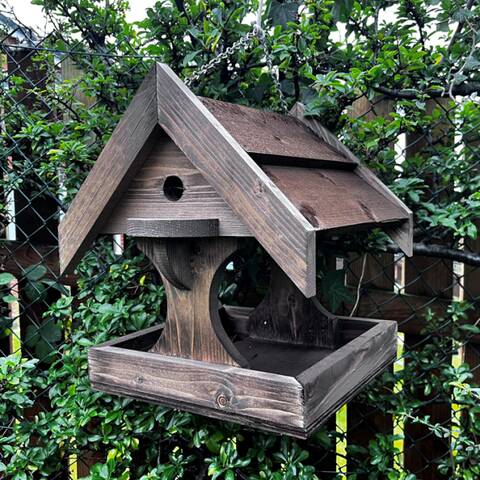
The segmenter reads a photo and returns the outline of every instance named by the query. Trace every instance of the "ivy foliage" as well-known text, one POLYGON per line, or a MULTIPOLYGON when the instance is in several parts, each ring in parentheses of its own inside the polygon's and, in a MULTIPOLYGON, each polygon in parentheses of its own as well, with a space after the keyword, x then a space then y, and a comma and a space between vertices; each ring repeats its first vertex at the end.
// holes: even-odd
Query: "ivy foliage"
MULTIPOLYGON (((287 103, 304 102, 308 113, 338 134, 415 212, 416 241, 450 243, 455 248, 463 238, 476 238, 480 202, 478 166, 479 84, 477 45, 480 7, 474 2, 470 9, 457 0, 400 1, 368 0, 276 1, 267 1, 263 20, 274 63, 287 103), (359 99, 368 100, 374 107, 359 117, 351 112, 359 99), (384 95, 391 104, 388 114, 375 116, 375 107, 384 95), (410 145, 399 159, 394 143, 400 136, 410 145)), ((108 242, 102 242, 85 258, 78 270, 78 295, 71 295, 46 277, 41 266, 26 273, 30 301, 50 304, 38 327, 29 330, 24 348, 36 359, 27 361, 16 354, 0 359, 0 475, 15 480, 50 478, 67 471, 70 455, 76 454, 79 460, 96 452, 98 459, 89 479, 175 479, 182 478, 310 480, 325 478, 325 461, 345 434, 323 428, 306 443, 90 390, 87 371, 87 350, 93 345, 152 325, 164 315, 164 291, 141 255, 130 247, 121 259, 115 259, 108 242)), ((55 28, 44 46, 67 53, 84 74, 59 81, 57 58, 50 49, 35 51, 33 63, 47 80, 31 86, 21 75, 14 75, 4 98, 5 130, 0 147, 2 162, 12 158, 0 185, 6 191, 13 189, 47 200, 54 196, 61 210, 71 201, 153 61, 166 62, 181 76, 186 78, 248 32, 257 0, 216 2, 207 0, 158 1, 136 25, 126 20, 126 0, 32 0, 43 7, 55 28), (28 92, 29 104, 17 101, 28 92)), ((418 423, 451 446, 434 467, 449 478, 471 480, 480 477, 478 441, 480 433, 479 393, 468 365, 451 366, 449 354, 471 335, 480 333, 476 325, 464 325, 468 306, 456 302, 444 317, 426 315, 426 341, 404 352, 404 368, 385 374, 358 399, 407 423, 418 423), (454 400, 458 406, 455 436, 419 413, 434 392, 439 403, 454 400)), ((255 39, 249 49, 239 51, 195 85, 196 94, 274 110, 282 107, 262 49, 255 39)), ((415 475, 400 468, 399 435, 379 435, 366 446, 349 445, 349 478, 414 480, 415 475)), ((265 282, 265 258, 252 246, 229 273, 221 294, 231 302, 245 304, 257 301, 265 282)), ((327 272, 331 258, 345 255, 337 249, 318 259, 320 290, 334 311, 350 299, 338 273, 327 272)), ((10 275, 0 274, 0 334, 10 334, 6 306, 13 300, 10 275)), ((377 248, 385 239, 377 233, 372 238, 349 238, 377 248)), ((0 216, 8 218, 5 205, 0 205, 0 216)))

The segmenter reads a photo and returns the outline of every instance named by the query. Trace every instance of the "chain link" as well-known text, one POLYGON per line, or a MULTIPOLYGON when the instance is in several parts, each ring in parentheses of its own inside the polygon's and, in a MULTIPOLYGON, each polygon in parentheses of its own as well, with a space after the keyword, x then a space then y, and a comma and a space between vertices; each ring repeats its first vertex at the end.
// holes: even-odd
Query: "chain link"
POLYGON ((266 37, 262 28, 257 25, 255 25, 252 31, 243 36, 229 47, 223 52, 206 64, 194 72, 188 78, 184 79, 184 83, 189 87, 207 75, 212 71, 222 62, 229 59, 234 53, 242 49, 245 49, 250 46, 251 42, 254 38, 257 38, 263 50, 268 69, 279 97, 281 107, 284 112, 288 112, 288 106, 282 91, 280 82, 276 74, 266 37))
POLYGON ((203 66, 199 69, 193 72, 192 75, 185 79, 184 82, 189 88, 193 84, 198 81, 203 77, 209 74, 213 70, 222 62, 229 59, 235 52, 244 48, 248 47, 252 39, 257 36, 255 29, 242 37, 234 43, 223 52, 203 66))

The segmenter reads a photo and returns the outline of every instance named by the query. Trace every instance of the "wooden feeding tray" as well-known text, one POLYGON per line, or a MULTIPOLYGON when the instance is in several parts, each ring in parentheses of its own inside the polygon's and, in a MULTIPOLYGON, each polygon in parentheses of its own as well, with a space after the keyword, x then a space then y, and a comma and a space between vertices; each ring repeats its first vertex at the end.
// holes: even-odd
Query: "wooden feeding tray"
POLYGON ((93 387, 111 393, 118 393, 304 438, 396 356, 396 325, 387 321, 339 318, 326 311, 317 300, 317 240, 346 231, 381 229, 409 256, 412 252, 412 214, 408 208, 330 132, 305 114, 303 106, 297 103, 289 114, 283 115, 195 96, 166 65, 156 64, 146 77, 59 225, 60 263, 62 273, 70 273, 98 234, 123 234, 133 238, 158 271, 165 287, 168 308, 165 328, 157 327, 90 349, 90 374, 93 387), (254 238, 272 259, 271 287, 260 305, 249 311, 219 308, 218 294, 222 273, 244 237, 254 238))
MULTIPOLYGON (((90 377, 93 388, 112 394, 124 395, 150 402, 162 404, 219 419, 236 422, 304 439, 396 357, 396 322, 366 319, 338 317, 339 348, 306 347, 279 342, 266 342, 248 337, 233 343, 250 362, 250 368, 216 364, 164 355, 149 351, 161 336, 162 326, 157 326, 116 339, 90 349, 89 356, 90 377)), ((248 309, 227 308, 228 315, 236 319, 248 316, 248 309)))

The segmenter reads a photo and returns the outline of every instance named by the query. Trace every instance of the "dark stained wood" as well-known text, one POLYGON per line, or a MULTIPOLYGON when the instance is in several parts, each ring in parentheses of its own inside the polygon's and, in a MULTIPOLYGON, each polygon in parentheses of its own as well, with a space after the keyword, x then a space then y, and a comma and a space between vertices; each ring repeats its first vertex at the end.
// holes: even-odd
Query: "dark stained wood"
POLYGON ((316 291, 315 236, 313 228, 269 178, 202 103, 180 80, 167 65, 157 64, 157 79, 158 115, 159 123, 219 194, 228 204, 277 263, 289 276, 306 297, 312 297, 316 291))
MULTIPOLYGON (((478 307, 480 300, 480 268, 478 267, 474 268, 466 265, 463 279, 464 295, 464 300, 474 305, 474 310, 478 317, 478 307)), ((480 344, 474 344, 471 338, 467 344, 463 346, 463 361, 469 365, 473 374, 472 384, 480 385, 480 344)), ((476 237, 478 239, 466 241, 466 247, 471 251, 476 252, 480 252, 480 237, 476 237)), ((480 231, 480 222, 477 222, 477 227, 480 231)), ((477 148, 480 146, 476 143, 473 147, 477 148)))
POLYGON ((300 103, 296 103, 290 113, 311 129, 319 137, 347 158, 358 164, 354 171, 359 176, 369 184, 373 188, 400 208, 405 214, 408 220, 398 225, 390 226, 385 230, 403 251, 408 257, 413 254, 413 218, 411 210, 388 189, 369 169, 362 165, 356 156, 331 133, 316 120, 305 116, 305 107, 300 103))
POLYGON ((379 226, 390 223, 398 223, 408 220, 406 213, 397 205, 370 187, 366 182, 353 172, 343 170, 294 167, 288 166, 262 166, 265 172, 275 184, 290 200, 317 231, 336 230, 347 228, 379 226))
POLYGON ((269 156, 290 158, 293 163, 302 159, 312 159, 326 163, 356 165, 354 161, 341 154, 325 142, 320 140, 313 132, 293 116, 260 110, 240 105, 204 98, 199 98, 203 104, 242 147, 249 153, 269 156))
MULTIPOLYGON (((420 295, 402 294, 372 289, 365 292, 362 296, 355 314, 364 317, 379 317, 389 320, 397 321, 399 331, 406 334, 419 335, 424 331, 427 325, 425 317, 429 309, 437 316, 444 316, 451 302, 449 299, 435 298, 420 295)), ((470 324, 475 323, 478 318, 478 314, 473 310, 465 320, 461 320, 460 323, 470 324)), ((471 340, 475 343, 480 343, 480 335, 474 335, 471 340)), ((351 309, 351 304, 346 310, 351 309)))
MULTIPOLYGON (((159 337, 161 326, 138 333, 90 349, 89 356, 90 379, 94 388, 105 392, 129 396, 229 421, 233 421, 284 434, 306 439, 341 404, 350 398, 392 360, 392 353, 395 349, 395 324, 391 322, 361 319, 348 319, 342 318, 338 321, 344 344, 334 351, 317 348, 309 350, 310 359, 302 361, 296 346, 276 343, 279 351, 284 353, 282 362, 258 361, 257 369, 250 369, 186 359, 134 349, 141 345, 145 348, 159 337), (295 376, 272 372, 271 369, 289 371, 296 362, 301 372, 295 376)), ((275 352, 275 344, 260 345, 259 356, 265 358, 275 352)), ((248 317, 252 309, 243 310, 248 317)))
POLYGON ((181 220, 204 220, 219 219, 219 236, 252 236, 249 230, 209 183, 205 179, 198 169, 194 167, 184 154, 164 132, 158 131, 155 137, 155 144, 141 168, 133 179, 124 195, 102 228, 102 233, 128 233, 128 218, 140 218, 154 220, 176 219, 181 220), (182 197, 177 201, 171 201, 163 194, 163 186, 165 179, 170 176, 177 176, 183 181, 184 189, 182 197))
MULTIPOLYGON (((354 445, 368 449, 370 442, 375 440, 378 434, 393 435, 393 416, 384 411, 376 405, 372 405, 369 400, 361 397, 353 399, 347 406, 347 448, 354 445)), ((361 290, 373 288, 387 291, 393 294, 395 279, 395 270, 394 255, 390 253, 380 253, 375 255, 371 254, 355 254, 350 257, 346 276, 347 284, 357 288, 361 280, 361 290)), ((353 103, 350 113, 353 118, 361 118, 368 121, 373 120, 377 117, 388 117, 390 113, 395 111, 395 104, 393 100, 378 98, 372 102, 364 95, 353 103)), ((356 480, 368 480, 368 473, 359 472, 357 468, 358 456, 348 452, 347 459, 347 471, 356 474, 356 480)), ((386 391, 392 391, 393 385, 389 384, 382 387, 386 391)), ((389 460, 392 467, 394 461, 393 454, 389 460)), ((357 298, 355 293, 353 298, 357 298)), ((381 318, 385 318, 377 313, 381 318)), ((393 366, 389 368, 393 371, 393 366)), ((394 147, 393 143, 390 148, 394 147)))
MULTIPOLYGON (((439 473, 436 465, 439 459, 448 454, 450 450, 449 439, 440 439, 425 426, 409 422, 405 424, 404 462, 406 470, 415 474, 423 480, 437 480, 441 478, 447 478, 439 473)), ((442 298, 450 301, 453 290, 453 261, 417 256, 413 258, 406 260, 405 271, 405 291, 412 294, 442 298)), ((446 117, 444 121, 440 121, 432 131, 427 134, 421 132, 407 135, 407 156, 426 155, 431 155, 430 142, 446 145, 453 144, 453 130, 449 136, 447 131, 453 127, 446 117)), ((422 407, 412 414, 421 417, 429 415, 431 424, 438 423, 449 429, 451 418, 451 403, 442 403, 434 398, 439 394, 435 391, 428 397, 422 397, 422 391, 417 394, 424 403, 422 407)), ((422 344, 425 340, 425 336, 407 333, 405 337, 405 350, 412 350, 422 349, 422 344)), ((449 99, 427 101, 427 110, 429 114, 441 107, 441 103, 451 101, 449 99)), ((445 352, 445 363, 451 359, 451 352, 445 352)), ((433 186, 433 177, 424 179, 433 186)), ((416 312, 417 317, 421 312, 416 312)))
POLYGON ((91 348, 89 352, 90 377, 93 388, 115 394, 125 395, 144 400, 190 411, 204 415, 229 421, 235 421, 273 431, 301 435, 303 429, 302 420, 303 399, 301 386, 295 378, 225 365, 209 363, 146 352, 118 348, 114 345, 91 348))
MULTIPOLYGON (((22 242, 5 241, 0 247, 0 270, 8 272, 21 279, 25 274, 25 270, 32 266, 41 264, 46 267, 46 271, 45 278, 50 280, 52 279, 57 280, 59 275, 58 245, 27 245, 22 242)), ((61 282, 66 285, 75 285, 77 279, 76 275, 64 275, 61 282)))
POLYGON ((130 104, 75 198, 59 227, 60 259, 61 272, 69 272, 80 258, 98 233, 100 227, 109 216, 133 177, 141 166, 152 145, 151 138, 157 124, 155 74, 155 67, 147 76, 130 104))
MULTIPOLYGON (((252 313, 250 317, 250 338, 255 339, 262 339, 268 342, 284 342, 289 345, 300 345, 304 347, 313 346, 334 349, 338 344, 338 336, 337 319, 322 307, 316 297, 307 300, 277 265, 272 262, 270 282, 270 287, 264 299, 252 313)), ((301 349, 297 355, 302 356, 301 349)))
POLYGON ((167 240, 169 239, 157 240, 145 238, 137 240, 137 245, 141 251, 145 253, 157 270, 162 276, 165 279, 176 288, 182 290, 191 290, 193 283, 193 273, 190 262, 190 258, 192 255, 192 246, 191 242, 187 241, 167 240))
POLYGON ((393 291, 395 280, 395 264, 394 255, 389 253, 369 254, 359 254, 355 253, 350 255, 347 272, 347 284, 354 287, 358 286, 363 271, 362 287, 367 288, 373 288, 382 290, 393 291))
MULTIPOLYGON (((397 341, 396 337, 397 327, 393 321, 371 321, 369 330, 361 332, 359 336, 328 356, 327 360, 312 366, 297 377, 298 381, 305 387, 305 420, 310 431, 314 431, 323 420, 354 396, 359 390, 363 388, 379 373, 396 358, 397 341)), ((357 329, 362 330, 361 323, 355 318, 339 317, 340 330, 349 329, 357 329)))
POLYGON ((166 325, 161 337, 151 350, 166 355, 214 363, 246 366, 247 362, 234 346, 222 326, 219 314, 218 290, 223 272, 221 268, 224 263, 237 249, 237 240, 228 238, 180 240, 171 239, 165 240, 142 239, 139 243, 140 248, 150 257, 162 276, 167 298, 167 316, 166 325), (159 262, 157 259, 163 256, 174 256, 159 262), (172 283, 172 271, 176 281, 172 283), (168 262, 168 270, 163 268, 168 262))
MULTIPOLYGON (((379 253, 375 255, 367 254, 364 262, 364 255, 353 255, 348 263, 347 276, 347 285, 357 286, 363 270, 363 285, 384 290, 393 291, 394 287, 395 266, 394 255, 390 253, 379 253)), ((376 98, 372 101, 365 96, 362 96, 353 103, 350 112, 350 116, 355 119, 362 119, 367 121, 371 121, 378 117, 388 118, 391 113, 395 111, 395 102, 390 99, 380 97, 376 98)), ((394 148, 393 143, 388 146, 394 148)))
POLYGON ((171 238, 192 237, 215 237, 219 236, 219 223, 218 219, 186 220, 179 220, 175 219, 167 220, 157 220, 138 218, 128 218, 127 223, 126 234, 133 237, 171 238))

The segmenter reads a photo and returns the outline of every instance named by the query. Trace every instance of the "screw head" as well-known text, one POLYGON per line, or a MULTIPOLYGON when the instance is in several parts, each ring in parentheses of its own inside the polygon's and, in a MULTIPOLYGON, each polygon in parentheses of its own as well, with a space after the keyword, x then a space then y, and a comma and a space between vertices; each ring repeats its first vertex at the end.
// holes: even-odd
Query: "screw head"
POLYGON ((229 402, 229 398, 224 394, 222 393, 218 395, 216 399, 216 402, 219 407, 223 408, 227 406, 229 402))

